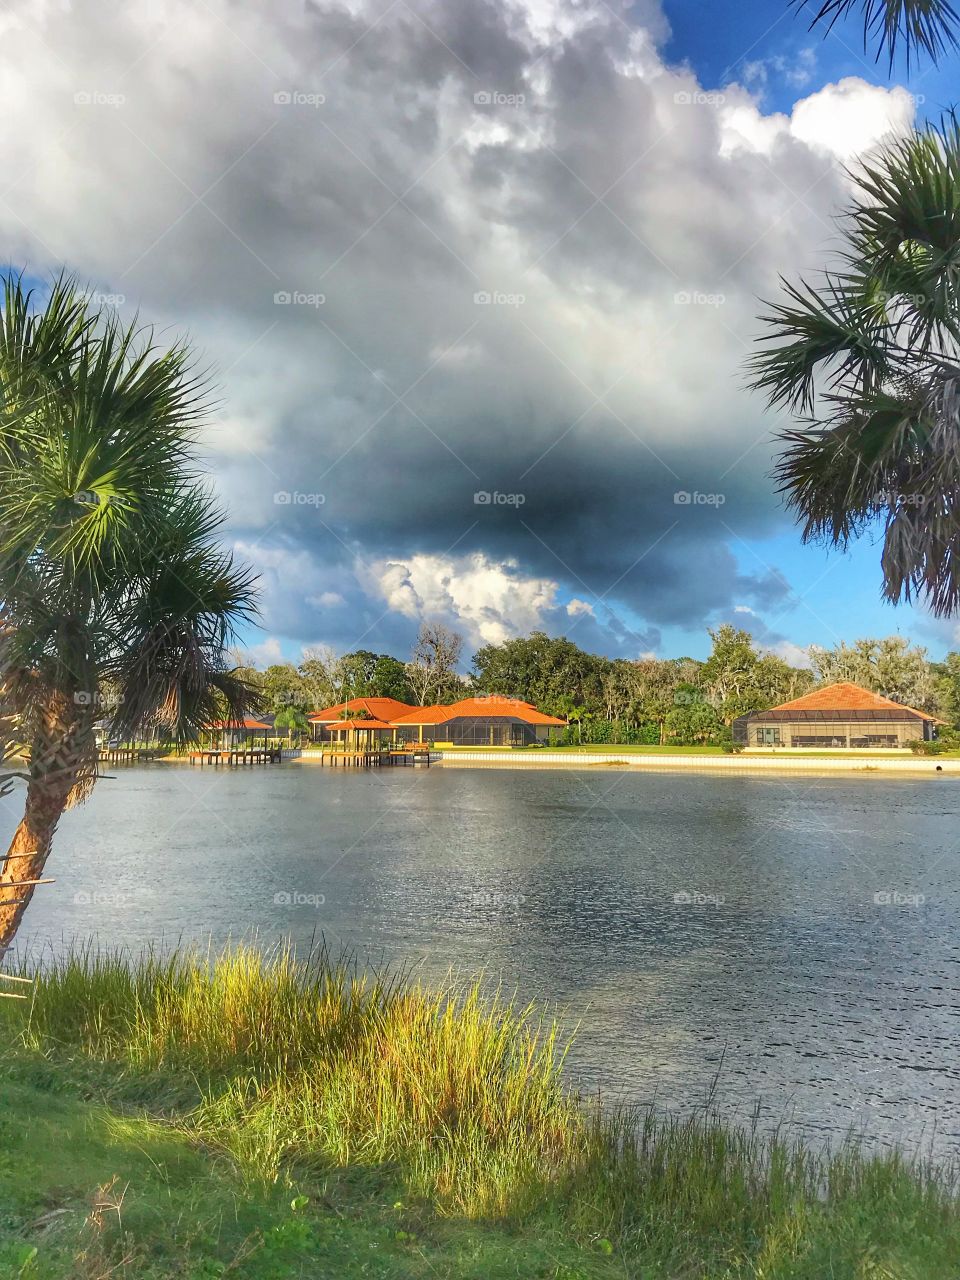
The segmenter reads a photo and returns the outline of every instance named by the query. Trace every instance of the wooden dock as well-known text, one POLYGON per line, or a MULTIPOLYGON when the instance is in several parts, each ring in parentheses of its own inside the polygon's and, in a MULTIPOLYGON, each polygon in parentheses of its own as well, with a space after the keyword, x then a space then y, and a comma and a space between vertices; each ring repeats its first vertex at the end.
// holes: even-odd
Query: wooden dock
POLYGON ((391 766, 422 765, 428 768, 431 762, 431 752, 429 747, 417 747, 409 748, 371 749, 337 748, 324 747, 320 759, 321 765, 328 764, 332 767, 346 767, 365 768, 391 766))
POLYGON ((131 746, 111 747, 100 748, 98 755, 99 761, 114 764, 133 763, 152 760, 166 754, 170 748, 165 746, 150 747, 146 746, 131 746))
POLYGON ((282 747, 270 748, 214 748, 197 750, 190 753, 190 765, 219 767, 237 767, 265 765, 282 762, 282 747))

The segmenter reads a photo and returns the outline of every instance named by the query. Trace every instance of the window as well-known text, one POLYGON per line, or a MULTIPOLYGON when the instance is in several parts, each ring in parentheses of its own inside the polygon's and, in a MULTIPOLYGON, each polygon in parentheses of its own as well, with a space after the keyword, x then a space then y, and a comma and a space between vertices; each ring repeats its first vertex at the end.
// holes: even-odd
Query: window
POLYGON ((900 746, 899 736, 895 734, 874 734, 850 739, 851 748, 895 748, 900 746))
POLYGON ((761 746, 778 746, 782 745, 781 733, 779 726, 762 726, 757 728, 756 733, 756 745, 761 746))

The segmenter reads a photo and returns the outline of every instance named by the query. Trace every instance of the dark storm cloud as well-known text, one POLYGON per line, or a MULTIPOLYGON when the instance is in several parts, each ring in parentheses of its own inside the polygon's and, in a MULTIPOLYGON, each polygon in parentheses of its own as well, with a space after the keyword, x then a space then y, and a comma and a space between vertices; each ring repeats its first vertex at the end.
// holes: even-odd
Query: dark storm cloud
MULTIPOLYGON (((292 638, 407 644, 421 610, 446 614, 483 639, 535 624, 575 632, 580 642, 631 654, 656 645, 662 625, 699 626, 737 604, 783 608, 790 588, 773 568, 744 560, 742 545, 780 520, 768 477, 772 420, 742 391, 742 363, 755 329, 755 294, 773 293, 777 273, 820 253, 842 185, 830 137, 798 136, 786 117, 764 118, 740 89, 711 100, 688 72, 668 70, 655 53, 665 25, 653 5, 633 12, 632 29, 605 4, 444 2, 311 4, 301 11, 215 3, 198 8, 134 0, 118 16, 87 0, 63 12, 44 11, 5 32, 10 170, 20 176, 0 213, 9 259, 73 267, 194 340, 216 363, 226 408, 207 444, 237 540, 264 574, 267 628, 292 638)), ((901 112, 896 96, 864 86, 836 103, 838 113, 901 112)))

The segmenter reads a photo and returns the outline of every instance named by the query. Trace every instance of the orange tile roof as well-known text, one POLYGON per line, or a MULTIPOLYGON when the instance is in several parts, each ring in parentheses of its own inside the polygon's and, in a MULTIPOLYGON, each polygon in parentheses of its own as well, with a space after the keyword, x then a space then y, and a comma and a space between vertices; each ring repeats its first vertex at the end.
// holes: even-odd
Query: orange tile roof
POLYGON ((316 723, 327 723, 339 720, 344 711, 365 711, 374 718, 386 721, 393 720, 398 716, 414 710, 413 706, 388 697, 372 697, 368 698, 355 698, 309 714, 307 719, 316 723))
POLYGON ((928 713, 898 703, 863 688, 851 682, 837 682, 772 708, 773 711, 806 710, 843 711, 866 710, 905 710, 925 719, 935 721, 936 717, 928 713))
POLYGON ((509 717, 534 725, 566 726, 566 720, 547 715, 539 711, 531 704, 520 700, 497 695, 463 699, 450 705, 420 707, 394 719, 395 724, 421 725, 444 723, 455 718, 468 717, 484 718, 497 717, 509 717))

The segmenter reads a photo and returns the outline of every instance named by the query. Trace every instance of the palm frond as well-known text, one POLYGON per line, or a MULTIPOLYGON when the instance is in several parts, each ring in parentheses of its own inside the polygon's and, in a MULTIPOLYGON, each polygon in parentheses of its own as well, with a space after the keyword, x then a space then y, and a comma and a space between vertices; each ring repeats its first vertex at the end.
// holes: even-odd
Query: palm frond
MULTIPOLYGON (((860 11, 863 23, 863 39, 865 51, 875 42, 877 61, 886 51, 891 68, 898 48, 902 43, 905 50, 908 66, 918 53, 924 53, 935 63, 958 43, 958 14, 949 0, 822 0, 810 24, 811 30, 819 24, 829 33, 836 22, 860 11)), ((807 0, 792 0, 793 8, 808 10, 807 0)))
POLYGON ((829 368, 828 384, 835 387, 851 376, 863 385, 878 385, 889 370, 886 340, 888 322, 859 287, 851 287, 851 281, 839 276, 827 276, 820 291, 803 281, 797 286, 782 280, 789 302, 767 303, 769 310, 759 318, 769 328, 760 341, 778 344, 773 349, 759 352, 748 363, 753 388, 766 392, 770 403, 808 412, 814 406, 816 374, 825 363, 829 368))

